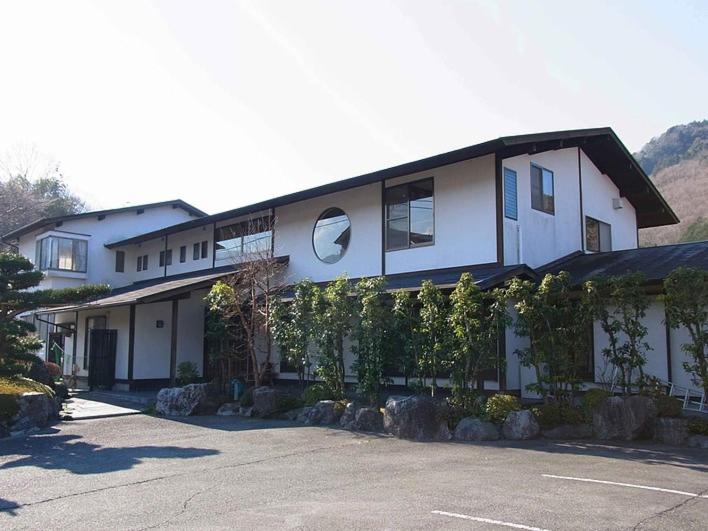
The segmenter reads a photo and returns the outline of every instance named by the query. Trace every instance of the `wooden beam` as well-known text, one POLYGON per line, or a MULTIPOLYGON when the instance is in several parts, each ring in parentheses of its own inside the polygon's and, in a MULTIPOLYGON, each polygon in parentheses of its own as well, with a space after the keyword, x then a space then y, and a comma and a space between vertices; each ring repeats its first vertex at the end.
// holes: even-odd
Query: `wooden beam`
POLYGON ((173 388, 176 384, 176 373, 177 351, 178 325, 178 319, 179 299, 175 299, 172 301, 171 324, 171 337, 170 360, 170 384, 173 388))
POLYGON ((129 382, 133 380, 134 366, 134 357, 135 335, 136 309, 136 304, 131 304, 129 308, 129 320, 128 343, 128 366, 127 379, 129 382))

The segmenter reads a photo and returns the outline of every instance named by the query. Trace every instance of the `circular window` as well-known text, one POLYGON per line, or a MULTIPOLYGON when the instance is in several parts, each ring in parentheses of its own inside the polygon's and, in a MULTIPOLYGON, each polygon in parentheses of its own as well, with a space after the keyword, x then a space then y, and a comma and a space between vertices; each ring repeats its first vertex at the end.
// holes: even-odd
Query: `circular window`
POLYGON ((340 208, 329 208, 320 215, 315 225, 313 232, 313 246, 316 256, 325 263, 332 264, 340 260, 347 250, 350 241, 351 227, 348 216, 340 208))

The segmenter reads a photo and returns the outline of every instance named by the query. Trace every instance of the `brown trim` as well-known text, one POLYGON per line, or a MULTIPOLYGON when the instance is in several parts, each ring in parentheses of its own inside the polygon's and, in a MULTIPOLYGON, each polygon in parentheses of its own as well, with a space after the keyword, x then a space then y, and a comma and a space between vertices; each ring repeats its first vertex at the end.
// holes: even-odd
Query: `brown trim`
POLYGON ((497 153, 495 153, 495 178, 496 200, 496 229, 497 251, 497 265, 504 265, 504 249, 503 226, 504 215, 503 210, 503 186, 502 163, 502 157, 497 153))
POLYGON ((171 335, 170 358, 170 385, 175 387, 176 381, 176 373, 177 351, 177 341, 178 337, 177 333, 178 321, 179 303, 178 299, 172 299, 171 326, 171 335))
POLYGON ((129 308, 129 324, 128 347, 128 367, 127 374, 128 380, 132 380, 134 371, 134 358, 135 336, 136 308, 136 304, 131 304, 129 308))
POLYGON ((380 196, 381 204, 381 276, 385 276, 386 272, 386 230, 387 226, 386 213, 386 202, 385 200, 386 184, 385 180, 381 180, 381 192, 380 196))
POLYGON ((163 264, 164 269, 163 273, 163 277, 167 277, 167 259, 168 239, 168 235, 165 235, 164 253, 163 264))
POLYGON ((584 218, 583 197, 583 184, 582 180, 581 157, 581 148, 577 146, 578 164, 578 171, 579 193, 579 202, 580 224, 580 237, 581 235, 580 250, 585 252, 585 239, 584 224, 585 222, 584 218))

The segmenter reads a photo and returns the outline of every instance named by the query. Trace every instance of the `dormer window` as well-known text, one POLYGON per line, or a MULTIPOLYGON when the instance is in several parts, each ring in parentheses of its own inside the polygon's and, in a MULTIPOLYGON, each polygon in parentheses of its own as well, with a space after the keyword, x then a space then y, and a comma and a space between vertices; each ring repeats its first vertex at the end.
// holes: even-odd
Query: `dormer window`
POLYGON ((85 240, 54 236, 48 236, 36 242, 36 265, 41 271, 54 270, 86 273, 87 268, 87 241, 85 240))

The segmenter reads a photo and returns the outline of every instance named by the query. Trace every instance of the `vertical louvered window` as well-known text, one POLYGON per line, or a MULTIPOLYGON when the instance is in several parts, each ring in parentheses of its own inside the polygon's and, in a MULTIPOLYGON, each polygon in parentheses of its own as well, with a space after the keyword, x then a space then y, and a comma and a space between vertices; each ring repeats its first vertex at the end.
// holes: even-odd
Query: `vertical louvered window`
POLYGON ((504 167, 504 207, 505 217, 514 220, 518 220, 518 210, 517 187, 517 173, 513 170, 504 167))

